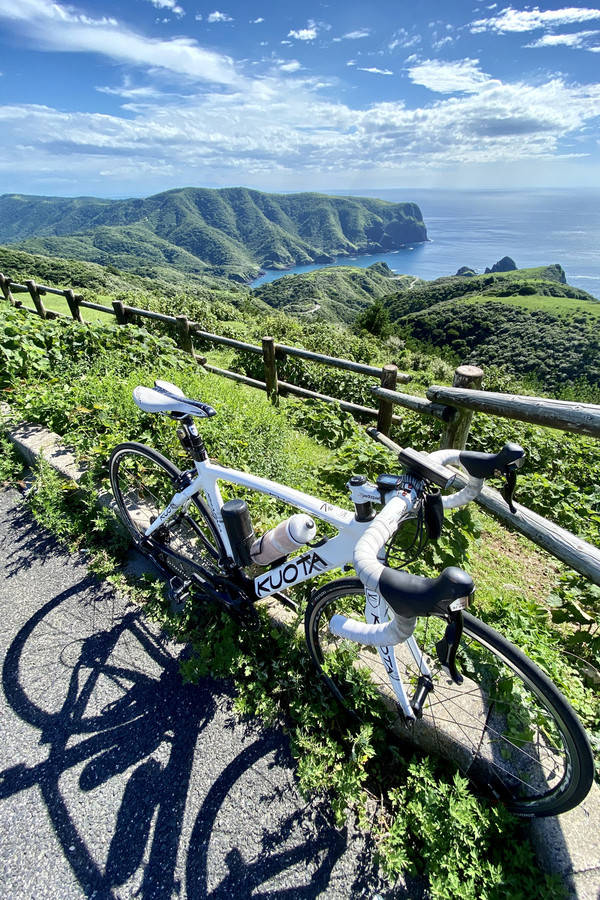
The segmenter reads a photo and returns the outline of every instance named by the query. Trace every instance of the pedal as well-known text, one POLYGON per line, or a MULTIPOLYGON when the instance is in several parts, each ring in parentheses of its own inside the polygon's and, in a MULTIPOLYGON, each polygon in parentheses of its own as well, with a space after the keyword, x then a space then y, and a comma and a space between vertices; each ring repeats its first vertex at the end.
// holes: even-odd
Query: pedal
POLYGON ((260 626, 260 618, 254 605, 247 600, 241 599, 239 597, 233 598, 228 594, 221 594, 219 602, 232 618, 237 621, 239 625, 248 630, 253 631, 259 630, 260 626))
POLYGON ((171 611, 175 614, 179 614, 183 611, 186 602, 190 594, 190 581, 181 579, 177 576, 172 576, 169 581, 169 585, 167 593, 170 603, 171 611))
POLYGON ((260 619, 256 608, 251 604, 245 604, 247 603, 241 605, 232 613, 242 627, 250 631, 257 632, 260 628, 260 619))

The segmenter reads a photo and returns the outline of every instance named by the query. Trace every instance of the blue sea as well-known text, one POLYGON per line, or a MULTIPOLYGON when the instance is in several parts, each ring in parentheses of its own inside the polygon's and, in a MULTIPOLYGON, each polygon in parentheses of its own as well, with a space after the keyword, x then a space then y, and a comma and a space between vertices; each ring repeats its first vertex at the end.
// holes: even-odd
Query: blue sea
MULTIPOLYGON (((559 263, 565 270, 568 282, 600 299, 600 191, 568 190, 505 191, 457 191, 414 189, 334 191, 330 193, 377 197, 387 201, 415 201, 421 209, 430 241, 389 253, 339 258, 338 263, 365 267, 383 259, 397 274, 409 274, 428 280, 452 274, 465 265, 482 272, 504 256, 510 256, 520 268, 559 263)), ((283 275, 309 271, 324 266, 308 265, 284 270, 270 270, 253 282, 252 287, 275 280, 283 275)))

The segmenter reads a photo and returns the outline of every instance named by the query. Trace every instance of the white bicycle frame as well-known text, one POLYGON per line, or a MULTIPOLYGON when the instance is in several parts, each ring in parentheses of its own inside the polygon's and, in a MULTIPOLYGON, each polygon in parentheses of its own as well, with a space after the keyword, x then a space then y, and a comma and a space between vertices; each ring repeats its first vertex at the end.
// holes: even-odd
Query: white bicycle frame
MULTIPOLYGON (((146 530, 145 536, 149 537, 180 509, 190 503, 193 496, 199 493, 203 496, 212 515, 227 553, 233 559, 234 555, 224 523, 222 512, 223 501, 219 487, 220 481, 246 488, 274 497, 336 528, 339 534, 310 547, 306 551, 287 559, 279 565, 254 578, 254 589, 257 598, 265 598, 279 591, 288 589, 324 572, 353 565, 353 555, 356 542, 373 522, 357 520, 354 511, 346 510, 305 493, 265 478, 220 465, 207 460, 195 461, 197 475, 187 487, 174 495, 167 506, 146 530)), ((414 719, 414 712, 399 674, 393 646, 378 646, 377 650, 399 704, 408 719, 414 719)), ((365 588, 365 619, 368 624, 379 624, 391 621, 395 615, 379 592, 365 588)), ((456 494, 443 498, 444 507, 451 508, 468 502, 481 490, 482 482, 471 478, 471 483, 456 494)), ((431 678, 431 673, 411 631, 404 640, 422 674, 431 678)), ((359 487, 360 500, 381 503, 380 491, 375 485, 367 483, 359 487)), ((392 491, 386 498, 402 496, 405 501, 405 512, 401 518, 409 518, 415 503, 410 492, 392 491)), ((458 462, 458 450, 433 453, 431 458, 442 464, 458 462)))
MULTIPOLYGON (((187 488, 175 494, 165 509, 146 530, 145 536, 149 537, 197 493, 203 496, 212 515, 228 555, 233 558, 234 554, 223 520, 222 510, 223 502, 219 486, 220 481, 246 488, 274 497, 336 528, 338 534, 296 556, 289 558, 280 565, 253 579, 257 598, 265 598, 279 591, 292 587, 321 573, 353 564, 353 546, 372 522, 358 522, 353 511, 343 509, 310 495, 268 479, 205 460, 195 462, 197 476, 187 488)), ((363 485, 371 499, 381 503, 379 493, 374 485, 363 485)))

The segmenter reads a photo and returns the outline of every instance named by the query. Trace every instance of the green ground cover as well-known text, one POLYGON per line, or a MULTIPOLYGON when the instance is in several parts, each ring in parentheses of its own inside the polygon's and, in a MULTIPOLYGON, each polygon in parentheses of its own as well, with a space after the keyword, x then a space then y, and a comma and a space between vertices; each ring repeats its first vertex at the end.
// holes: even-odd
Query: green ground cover
MULTIPOLYGON (((42 299, 46 309, 54 311, 71 318, 71 313, 67 302, 64 298, 54 295, 46 294, 42 299)), ((85 321, 96 322, 105 322, 110 321, 111 317, 106 314, 96 310, 81 308, 81 314, 85 321)), ((30 302, 27 302, 26 295, 20 294, 19 297, 26 306, 30 308, 30 302)), ((96 302, 103 303, 102 299, 96 302)))
POLYGON ((600 301, 577 299, 566 297, 557 297, 539 294, 504 296, 487 293, 471 295, 464 298, 465 304, 479 303, 483 300, 488 301, 496 301, 509 306, 516 306, 529 310, 542 310, 559 316, 572 317, 580 313, 586 313, 600 319, 600 301))

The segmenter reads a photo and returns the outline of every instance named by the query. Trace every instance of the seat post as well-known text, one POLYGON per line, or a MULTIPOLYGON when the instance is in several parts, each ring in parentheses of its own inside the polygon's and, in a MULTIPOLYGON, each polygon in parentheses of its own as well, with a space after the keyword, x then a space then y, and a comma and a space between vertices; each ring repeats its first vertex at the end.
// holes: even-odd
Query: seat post
POLYGON ((183 416, 180 421, 182 427, 177 430, 178 435, 183 446, 191 455, 194 461, 204 461, 208 459, 208 454, 202 437, 198 431, 192 416, 183 416))

